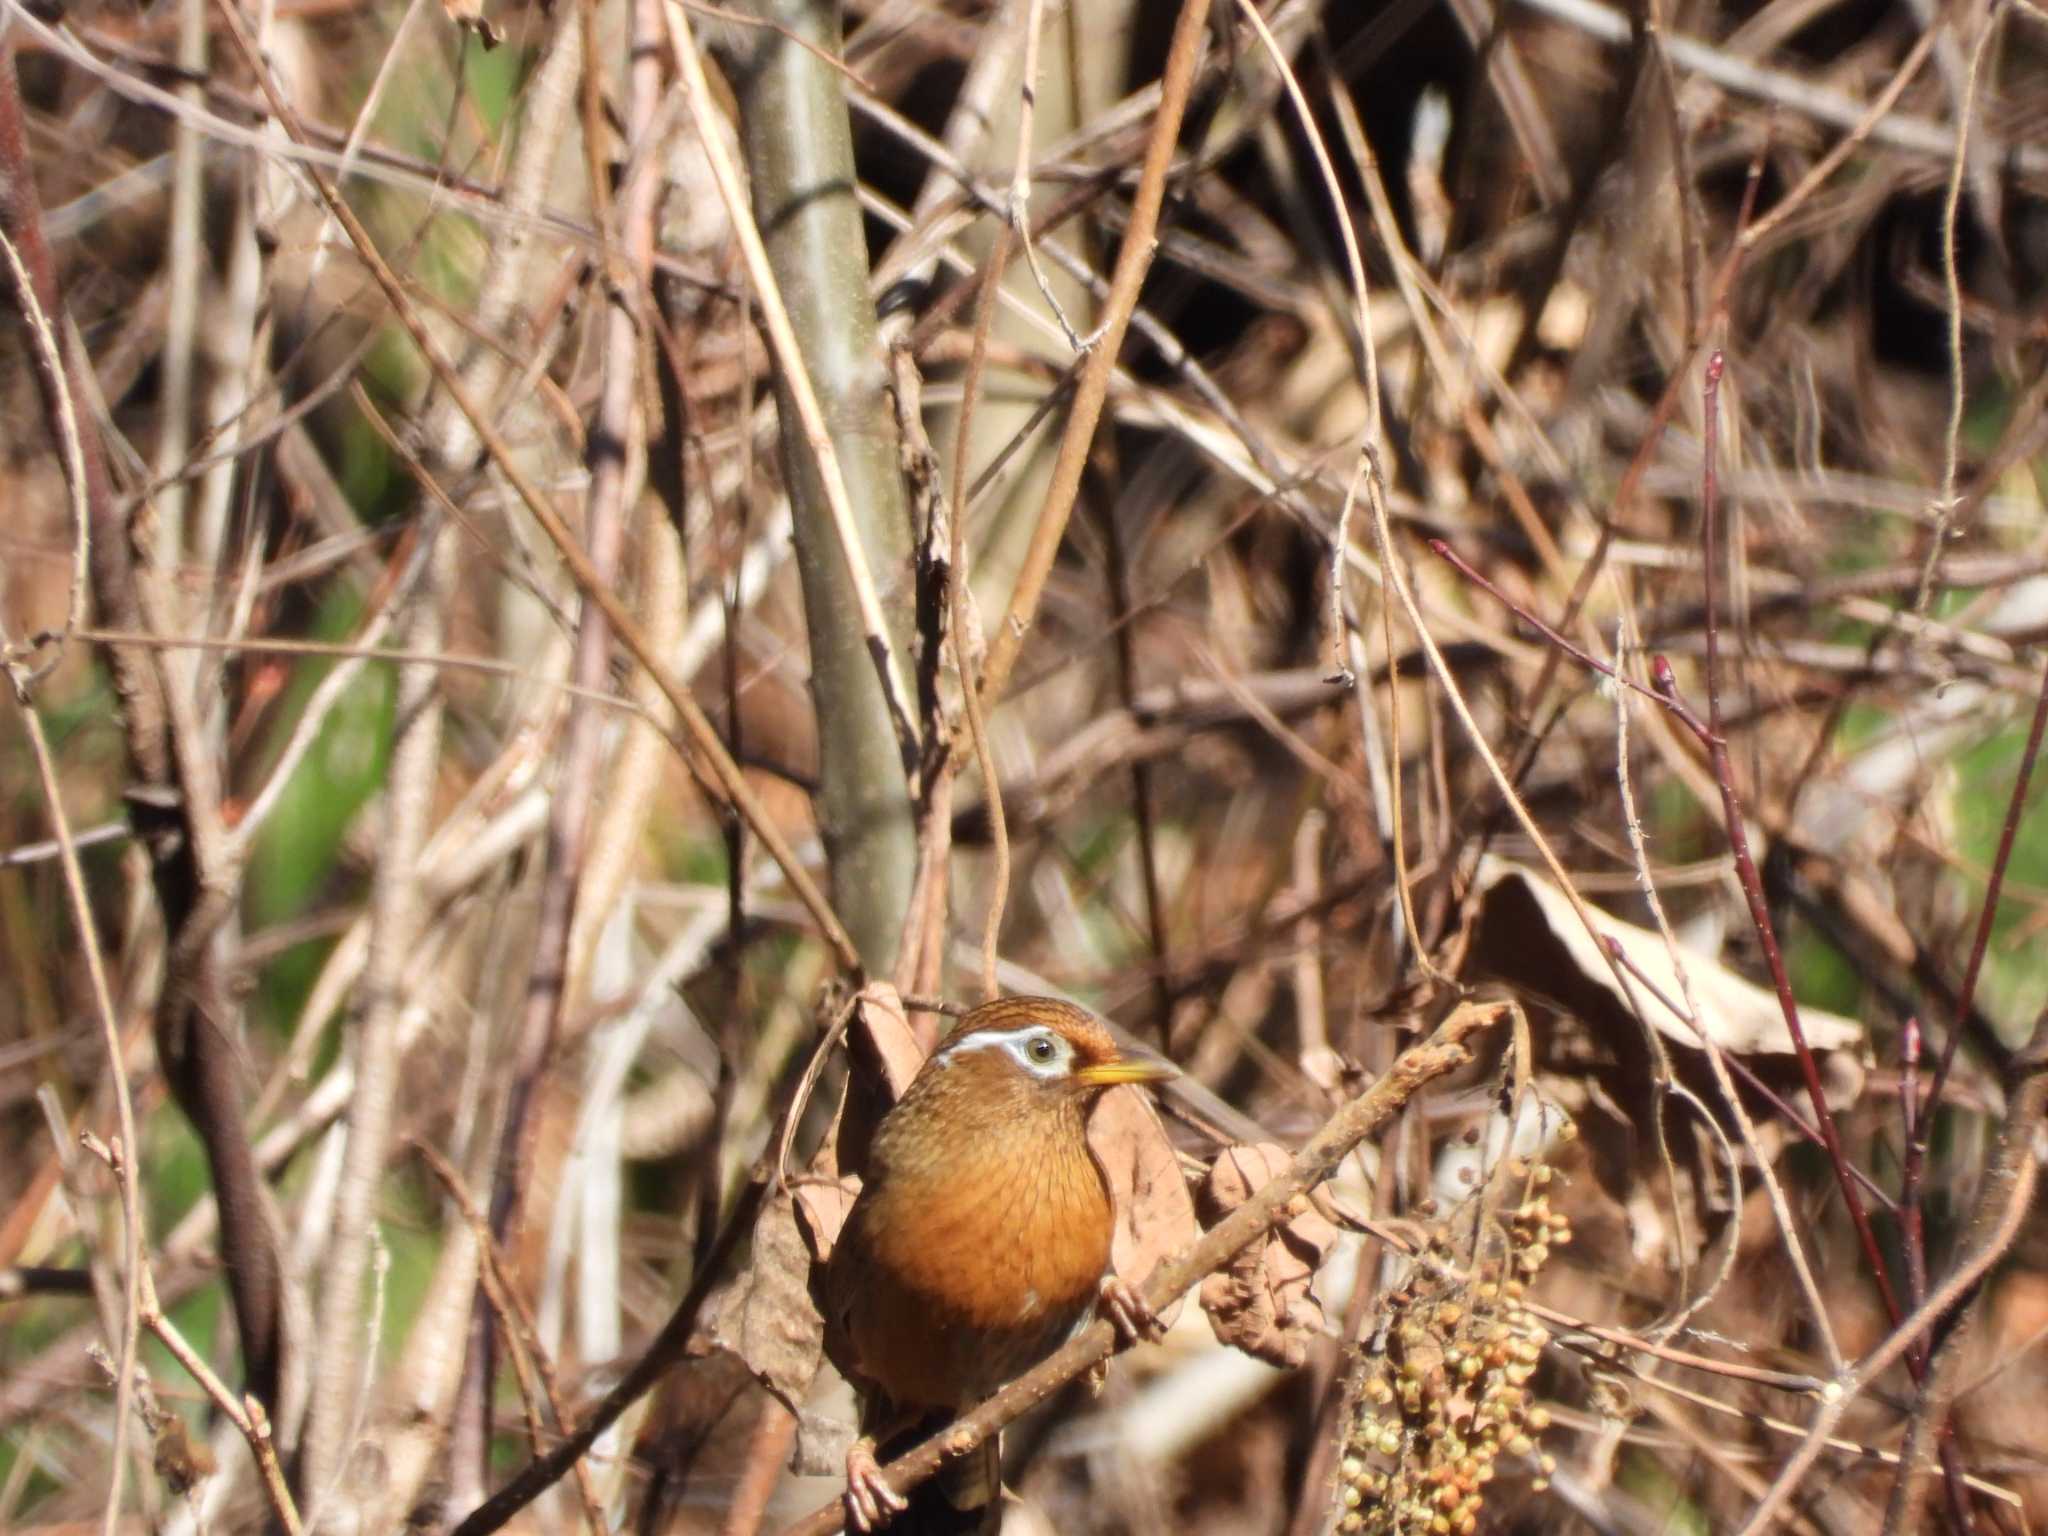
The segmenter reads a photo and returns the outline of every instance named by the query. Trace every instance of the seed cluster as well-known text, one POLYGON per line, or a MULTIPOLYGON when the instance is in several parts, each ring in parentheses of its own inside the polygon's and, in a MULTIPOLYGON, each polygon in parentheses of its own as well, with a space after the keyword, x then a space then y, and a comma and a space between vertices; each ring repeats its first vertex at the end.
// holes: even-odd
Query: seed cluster
POLYGON ((1486 1256, 1460 1264, 1460 1246, 1470 1255, 1473 1222, 1456 1215, 1440 1224, 1404 1283, 1387 1295, 1355 1369, 1353 1408, 1340 1458, 1337 1530, 1362 1536, 1470 1536, 1478 1530, 1486 1490, 1502 1452, 1536 1462, 1536 1488, 1545 1487, 1555 1459, 1538 1451, 1536 1439, 1551 1421, 1529 1388, 1550 1331, 1523 1305, 1529 1286, 1555 1249, 1571 1239, 1569 1219, 1549 1206, 1550 1168, 1514 1161, 1503 1172, 1526 1196, 1520 1204, 1482 1219, 1486 1256))

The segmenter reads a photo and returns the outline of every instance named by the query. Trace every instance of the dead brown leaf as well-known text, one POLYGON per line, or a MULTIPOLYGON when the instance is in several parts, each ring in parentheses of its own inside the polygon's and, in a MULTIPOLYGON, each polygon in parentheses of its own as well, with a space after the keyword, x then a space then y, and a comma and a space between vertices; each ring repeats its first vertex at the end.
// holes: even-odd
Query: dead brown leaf
MULTIPOLYGON (((1530 947, 1547 936, 1589 985, 1607 993, 1618 1007, 1633 1009, 1641 1000, 1622 989, 1600 944, 1619 944, 1652 993, 1676 1000, 1687 995, 1661 933, 1626 922, 1598 908, 1586 909, 1599 936, 1593 937, 1564 893, 1543 873, 1490 855, 1480 865, 1476 883, 1492 903, 1502 887, 1518 887, 1535 906, 1541 926, 1522 922, 1515 927, 1519 947, 1530 947)), ((1709 955, 1688 952, 1684 957, 1686 976, 1701 1013, 1700 1025, 1721 1049, 1747 1055, 1793 1053, 1795 1049, 1775 994, 1759 987, 1709 955)), ((1799 1010, 1807 1043, 1817 1052, 1854 1051, 1864 1036, 1859 1021, 1809 1005, 1799 1010)), ((1660 1032, 1689 1049, 1699 1043, 1693 1030, 1660 1005, 1643 1007, 1643 1016, 1660 1032)))
POLYGON ((887 982, 870 982, 861 990, 849 1029, 852 1047, 870 1054, 879 1065, 891 1105, 902 1096, 922 1065, 926 1054, 912 1029, 897 989, 887 982))
POLYGON ((815 1263, 821 1266, 826 1264, 860 1189, 860 1180, 852 1175, 842 1175, 836 1179, 810 1178, 798 1182, 793 1191, 795 1207, 802 1231, 815 1263))
MULTIPOLYGON (((1091 1116, 1088 1135, 1090 1147, 1108 1177, 1116 1213, 1111 1266, 1132 1288, 1139 1288, 1164 1258, 1192 1243, 1200 1234, 1193 1201, 1158 1113, 1142 1090, 1126 1085, 1106 1092, 1091 1116)), ((1161 1322, 1170 1325, 1180 1310, 1178 1301, 1160 1313, 1161 1322)))
MULTIPOLYGON (((1339 1232, 1305 1198, 1295 1201, 1289 1220, 1261 1242, 1241 1251, 1228 1268, 1205 1279, 1199 1298, 1218 1340, 1283 1368, 1299 1366, 1305 1359, 1309 1340, 1323 1331, 1326 1318, 1313 1290, 1314 1277, 1339 1232)), ((1291 1158, 1282 1147, 1270 1143, 1229 1147, 1219 1155, 1202 1189, 1203 1217, 1213 1225, 1289 1166, 1291 1158)))
POLYGON ((739 1356, 758 1380, 793 1412, 800 1412, 823 1353, 823 1322, 808 1288, 812 1258, 797 1221, 795 1197, 786 1189, 771 1195, 756 1224, 751 1261, 727 1291, 712 1332, 716 1342, 739 1356))

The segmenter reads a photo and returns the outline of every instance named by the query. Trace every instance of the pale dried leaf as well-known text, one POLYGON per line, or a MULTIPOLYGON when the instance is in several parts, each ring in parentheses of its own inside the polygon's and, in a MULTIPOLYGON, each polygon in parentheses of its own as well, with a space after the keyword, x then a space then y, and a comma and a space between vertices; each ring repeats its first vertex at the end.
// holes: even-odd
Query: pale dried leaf
POLYGON ((811 1256, 799 1229, 793 1196, 785 1190, 771 1196, 756 1223, 750 1262, 726 1293, 713 1330, 716 1341, 740 1356, 752 1373, 793 1412, 801 1409, 822 1356, 823 1322, 809 1291, 811 1256))
MULTIPOLYGON (((1164 1258, 1192 1244, 1200 1234, 1193 1203, 1170 1140, 1150 1099, 1138 1088, 1126 1085, 1105 1092, 1089 1119, 1088 1144, 1108 1177, 1116 1212, 1111 1265, 1119 1277, 1138 1290, 1164 1258)), ((1170 1325, 1179 1310, 1178 1300, 1160 1313, 1161 1322, 1170 1325)))
MULTIPOLYGON (((1304 1197, 1292 1204, 1288 1220, 1262 1240, 1239 1252, 1227 1268, 1206 1278, 1199 1297, 1218 1341, 1282 1367, 1296 1367, 1305 1360, 1309 1341, 1323 1332, 1327 1320, 1312 1287, 1315 1275, 1338 1235, 1338 1229, 1304 1197)), ((1275 1144, 1227 1147, 1218 1157, 1203 1187, 1201 1202, 1205 1219, 1213 1225, 1290 1165, 1291 1155, 1275 1144)))
POLYGON ((849 1031, 861 1037, 880 1065, 891 1103, 900 1098, 923 1064, 926 1054, 910 1025, 898 990, 887 982, 870 982, 860 992, 849 1031))
MULTIPOLYGON (((1682 958, 1701 1015, 1701 1026, 1722 1049, 1744 1054, 1791 1053, 1794 1049, 1776 996, 1724 967, 1713 957, 1688 951, 1682 958)), ((1586 980, 1608 992, 1624 1009, 1630 1006, 1607 959, 1564 894, 1544 874, 1492 855, 1480 862, 1477 887, 1489 892, 1509 881, 1519 883, 1535 903, 1548 930, 1586 980)), ((1604 939, 1618 942, 1641 977, 1676 1003, 1684 996, 1662 934, 1625 922, 1589 905, 1593 925, 1604 939)), ((1853 1047, 1863 1036, 1857 1021, 1822 1009, 1802 1006, 1798 1014, 1808 1043, 1818 1052, 1853 1047)), ((1700 1042, 1689 1027, 1639 987, 1635 991, 1652 1026, 1673 1040, 1696 1049, 1700 1042)))
POLYGON ((860 1180, 852 1175, 843 1175, 836 1179, 808 1178, 797 1184, 793 1192, 796 1212, 804 1238, 816 1264, 822 1266, 828 1263, 834 1246, 860 1189, 860 1180))

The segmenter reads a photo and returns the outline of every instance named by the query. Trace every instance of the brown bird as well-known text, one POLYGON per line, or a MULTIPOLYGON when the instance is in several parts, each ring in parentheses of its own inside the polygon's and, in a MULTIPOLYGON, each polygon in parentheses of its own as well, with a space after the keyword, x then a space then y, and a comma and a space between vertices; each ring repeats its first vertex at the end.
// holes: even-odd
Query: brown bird
POLYGON ((993 1441, 903 1499, 878 1478, 878 1461, 900 1453, 1050 1354, 1102 1309, 1127 1336, 1157 1331, 1157 1322, 1110 1268, 1113 1210, 1107 1179, 1086 1142, 1086 1115, 1101 1092, 1117 1084, 1156 1082, 1176 1074, 1165 1062, 1123 1056, 1105 1026, 1085 1010, 1051 998, 1012 998, 978 1006, 943 1040, 875 1131, 862 1188, 833 1250, 822 1282, 827 1352, 862 1394, 862 1437, 847 1455, 848 1524, 862 1531, 892 1521, 894 1533, 990 1532, 999 1521, 1000 1464, 993 1441))

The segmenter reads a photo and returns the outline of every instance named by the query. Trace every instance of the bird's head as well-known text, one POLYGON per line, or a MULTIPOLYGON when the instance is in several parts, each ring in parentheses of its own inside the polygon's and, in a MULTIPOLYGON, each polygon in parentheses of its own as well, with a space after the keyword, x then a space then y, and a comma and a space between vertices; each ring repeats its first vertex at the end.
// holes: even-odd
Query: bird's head
POLYGON ((1177 1076, 1177 1069, 1159 1058, 1123 1052, 1102 1022, 1083 1008, 1049 997, 1015 997, 986 1003, 969 1012, 933 1053, 919 1076, 937 1076, 965 1072, 1016 1091, 1045 1091, 1063 1098, 1085 1099, 1116 1085, 1154 1083, 1177 1076))

